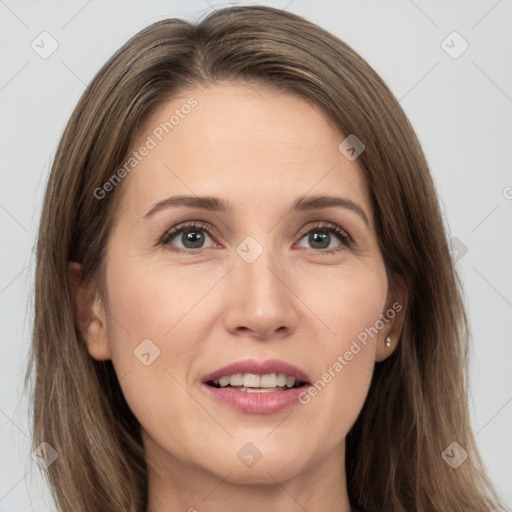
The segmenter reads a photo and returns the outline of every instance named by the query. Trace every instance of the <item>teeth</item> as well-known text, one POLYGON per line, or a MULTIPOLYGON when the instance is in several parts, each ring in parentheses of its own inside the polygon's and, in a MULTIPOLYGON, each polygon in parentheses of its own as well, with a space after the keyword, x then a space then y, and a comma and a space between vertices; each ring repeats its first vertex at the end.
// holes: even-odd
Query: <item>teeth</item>
POLYGON ((270 388, 276 387, 277 385, 277 378, 275 373, 271 374, 261 376, 261 387, 270 388))
POLYGON ((229 384, 232 386, 242 386, 243 384, 243 374, 236 374, 229 377, 229 384))
POLYGON ((219 383, 221 387, 225 387, 230 384, 230 377, 228 376, 224 376, 219 379, 219 383))
POLYGON ((259 375, 247 373, 243 375, 243 386, 246 387, 257 388, 261 387, 261 376, 259 375))
POLYGON ((229 376, 223 376, 218 381, 219 387, 226 387, 229 385, 233 387, 254 388, 268 388, 285 387, 292 388, 295 384, 295 378, 284 374, 276 374, 276 373, 261 375, 246 373, 244 374, 236 374, 229 376))
POLYGON ((283 374, 278 374, 277 377, 277 386, 285 386, 287 382, 287 376, 283 374))

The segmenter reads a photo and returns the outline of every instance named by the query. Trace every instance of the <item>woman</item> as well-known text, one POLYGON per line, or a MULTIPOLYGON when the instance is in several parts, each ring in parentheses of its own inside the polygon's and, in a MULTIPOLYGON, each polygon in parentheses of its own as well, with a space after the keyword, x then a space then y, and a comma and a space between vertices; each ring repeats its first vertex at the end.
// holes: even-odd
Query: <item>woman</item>
POLYGON ((395 98, 369 65, 342 41, 298 16, 268 7, 235 7, 214 12, 196 26, 176 18, 155 23, 132 38, 103 67, 82 96, 61 139, 47 188, 38 241, 33 365, 35 372, 34 447, 46 442, 53 451, 47 474, 61 511, 277 510, 488 511, 501 504, 483 468, 469 425, 465 366, 467 347, 466 320, 431 177, 417 138, 395 98))

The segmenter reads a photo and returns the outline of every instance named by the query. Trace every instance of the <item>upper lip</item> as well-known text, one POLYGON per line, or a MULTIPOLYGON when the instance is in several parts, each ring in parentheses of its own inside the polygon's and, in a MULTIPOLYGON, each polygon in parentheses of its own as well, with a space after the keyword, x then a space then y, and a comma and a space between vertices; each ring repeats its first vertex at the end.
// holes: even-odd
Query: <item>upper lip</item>
POLYGON ((297 381, 306 383, 311 381, 309 376, 304 372, 295 366, 287 362, 275 359, 270 360, 260 361, 253 359, 244 360, 232 363, 204 376, 201 382, 206 382, 218 380, 222 377, 237 374, 243 374, 248 373, 260 375, 265 375, 274 373, 278 374, 280 373, 294 377, 297 381))

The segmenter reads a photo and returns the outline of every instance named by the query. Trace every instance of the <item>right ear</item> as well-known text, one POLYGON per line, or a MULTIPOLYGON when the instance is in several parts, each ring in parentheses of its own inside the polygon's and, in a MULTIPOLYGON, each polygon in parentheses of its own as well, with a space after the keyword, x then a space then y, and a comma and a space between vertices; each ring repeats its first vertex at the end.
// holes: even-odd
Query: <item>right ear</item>
POLYGON ((89 352, 92 357, 97 360, 106 360, 111 359, 111 354, 110 345, 108 341, 107 322, 106 314, 99 291, 93 278, 87 281, 83 280, 82 275, 81 264, 74 262, 69 262, 67 268, 67 273, 72 293, 74 306, 75 317, 82 336, 86 343, 89 352))

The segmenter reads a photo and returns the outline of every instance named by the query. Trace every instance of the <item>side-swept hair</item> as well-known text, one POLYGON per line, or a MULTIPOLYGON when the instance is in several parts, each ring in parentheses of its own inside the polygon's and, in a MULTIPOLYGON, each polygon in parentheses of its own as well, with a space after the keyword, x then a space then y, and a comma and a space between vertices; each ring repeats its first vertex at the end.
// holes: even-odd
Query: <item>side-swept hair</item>
POLYGON ((39 231, 35 285, 35 317, 32 352, 26 382, 34 375, 33 418, 34 447, 46 440, 60 455, 46 472, 56 501, 63 512, 143 512, 147 502, 147 471, 138 423, 125 401, 111 362, 94 360, 88 352, 75 320, 72 294, 66 273, 69 261, 80 262, 84 278, 96 274, 103 258, 121 183, 101 201, 94 194, 124 162, 139 127, 152 111, 179 92, 221 81, 256 83, 301 95, 323 110, 344 135, 355 134, 367 147, 358 160, 371 194, 379 246, 390 278, 401 277, 409 290, 409 302, 404 327, 396 351, 376 367, 366 402, 346 441, 346 469, 349 497, 353 507, 397 512, 485 512, 502 505, 487 477, 472 435, 468 411, 467 368, 468 338, 467 322, 432 179, 418 139, 396 99, 376 72, 346 44, 319 27, 294 14, 268 7, 255 6, 220 9, 196 24, 174 18, 157 22, 138 33, 110 58, 88 86, 75 109, 60 141, 48 182, 39 231), (461 466, 453 470, 440 455, 455 440, 470 454, 461 466))

